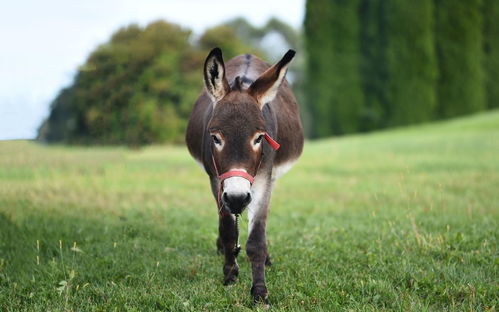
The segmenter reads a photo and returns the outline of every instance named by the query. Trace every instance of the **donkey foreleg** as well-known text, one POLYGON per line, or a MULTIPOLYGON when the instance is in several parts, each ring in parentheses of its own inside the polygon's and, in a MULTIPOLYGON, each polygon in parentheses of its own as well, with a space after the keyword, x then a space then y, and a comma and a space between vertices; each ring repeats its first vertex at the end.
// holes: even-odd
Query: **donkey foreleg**
POLYGON ((268 255, 266 239, 265 220, 254 220, 246 245, 246 251, 252 267, 252 282, 251 293, 255 302, 261 302, 268 303, 267 298, 268 293, 265 281, 265 266, 268 255))
POLYGON ((224 280, 224 285, 228 285, 234 283, 237 279, 239 268, 236 260, 236 256, 234 252, 237 242, 237 238, 235 222, 235 217, 231 214, 225 214, 220 216, 219 221, 219 237, 217 241, 217 246, 222 249, 224 256, 224 264, 223 268, 224 280))

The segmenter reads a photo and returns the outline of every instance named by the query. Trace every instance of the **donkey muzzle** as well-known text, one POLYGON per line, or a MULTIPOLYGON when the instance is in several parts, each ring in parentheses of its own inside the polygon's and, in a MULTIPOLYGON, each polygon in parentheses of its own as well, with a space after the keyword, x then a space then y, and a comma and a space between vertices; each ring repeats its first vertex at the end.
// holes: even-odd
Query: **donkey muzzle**
POLYGON ((218 193, 219 206, 221 210, 223 208, 233 214, 240 214, 251 201, 251 186, 254 181, 254 177, 249 174, 244 170, 240 169, 233 169, 224 173, 218 177, 220 180, 221 186, 218 193))
POLYGON ((251 201, 251 183, 246 177, 238 175, 234 175, 234 176, 227 178, 223 181, 223 192, 221 198, 224 206, 230 213, 235 214, 240 214, 244 209, 251 201))

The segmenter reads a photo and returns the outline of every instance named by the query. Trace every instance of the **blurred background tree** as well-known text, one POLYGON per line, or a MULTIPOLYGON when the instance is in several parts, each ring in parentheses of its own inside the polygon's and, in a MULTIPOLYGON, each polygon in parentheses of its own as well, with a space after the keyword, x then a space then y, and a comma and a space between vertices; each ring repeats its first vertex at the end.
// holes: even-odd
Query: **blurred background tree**
POLYGON ((484 34, 483 41, 484 39, 484 63, 486 91, 486 97, 487 107, 490 109, 495 108, 499 108, 499 89, 498 85, 499 79, 499 1, 495 0, 484 0, 483 7, 482 7, 484 34))
POLYGON ((305 30, 308 58, 307 66, 308 70, 306 89, 306 99, 310 109, 313 122, 312 136, 326 136, 333 133, 338 134, 351 133, 359 130, 359 121, 360 111, 364 102, 362 88, 360 72, 351 68, 360 68, 361 57, 360 52, 360 43, 358 39, 360 31, 360 21, 357 14, 359 1, 341 1, 320 0, 307 2, 305 22, 305 30), (341 105, 347 101, 350 105, 341 105))
POLYGON ((436 103, 436 61, 433 31, 433 4, 431 0, 408 1, 388 0, 383 2, 383 9, 386 20, 386 44, 385 48, 386 58, 385 70, 386 76, 385 84, 381 87, 386 88, 385 98, 387 102, 383 126, 395 126, 421 122, 433 119, 436 103))
POLYGON ((225 61, 238 55, 245 53, 257 54, 258 56, 262 57, 262 52, 257 49, 254 45, 246 44, 246 40, 243 41, 233 28, 228 25, 220 25, 206 30, 200 38, 198 43, 200 48, 205 51, 209 51, 215 47, 221 47, 225 61))
POLYGON ((100 46, 90 55, 87 61, 79 70, 72 85, 62 91, 52 104, 52 109, 48 118, 41 127, 39 135, 42 140, 76 143, 121 144, 137 145, 158 142, 171 142, 180 141, 190 111, 191 103, 195 100, 201 86, 200 82, 191 73, 197 70, 202 63, 202 58, 192 48, 189 42, 191 31, 159 20, 143 28, 133 25, 118 30, 107 43, 100 46))
POLYGON ((237 18, 208 29, 197 37, 189 30, 164 21, 158 21, 145 26, 131 25, 118 30, 109 41, 96 49, 76 74, 73 84, 61 90, 52 103, 50 115, 40 128, 38 138, 46 141, 85 144, 122 144, 135 145, 182 142, 188 117, 202 86, 202 66, 208 51, 217 46, 222 48, 226 60, 243 53, 252 53, 271 63, 276 62, 289 47, 299 52, 290 67, 287 77, 292 84, 300 105, 307 136, 312 138, 366 131, 453 117, 499 107, 499 2, 492 0, 431 0, 409 1, 383 0, 307 0, 303 33, 276 19, 271 19, 261 27, 256 27, 243 18, 237 18))
MULTIPOLYGON (((184 134, 188 118, 193 105, 202 88, 202 68, 206 55, 215 46, 222 48, 226 60, 240 54, 253 53, 265 60, 269 60, 266 51, 276 48, 283 54, 287 48, 299 42, 299 34, 285 23, 272 19, 263 28, 256 28, 243 19, 237 19, 206 30, 197 40, 193 40, 190 30, 164 21, 153 22, 145 27, 131 25, 118 30, 108 42, 98 47, 88 58, 84 65, 79 68, 72 85, 62 90, 52 103, 49 117, 44 121, 39 130, 38 139, 49 142, 58 142, 82 144, 124 144, 135 146, 154 143, 183 142, 184 134), (271 29, 282 38, 281 46, 269 48, 265 46, 264 39, 271 29)), ((303 70, 294 68, 295 80, 303 70)))
POLYGON ((499 76, 499 5, 497 1, 466 0, 462 1, 438 0, 404 1, 388 0, 307 0, 304 26, 307 55, 307 72, 306 97, 312 117, 311 132, 313 138, 422 122, 467 114, 499 106, 499 90, 496 86, 499 76))
POLYGON ((436 19, 436 43, 439 69, 439 76, 437 88, 438 98, 438 109, 436 117, 441 118, 453 117, 471 113, 482 110, 486 108, 485 100, 483 52, 483 17, 481 8, 482 0, 464 0, 460 1, 444 0, 435 1, 436 19))

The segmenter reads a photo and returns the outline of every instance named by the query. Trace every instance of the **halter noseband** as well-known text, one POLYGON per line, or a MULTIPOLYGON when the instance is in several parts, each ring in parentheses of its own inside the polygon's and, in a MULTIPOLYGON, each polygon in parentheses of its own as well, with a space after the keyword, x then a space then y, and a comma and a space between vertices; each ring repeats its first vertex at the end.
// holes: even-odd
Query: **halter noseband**
POLYGON ((246 172, 241 170, 230 170, 218 176, 221 184, 225 179, 227 179, 231 177, 240 177, 244 178, 250 182, 250 184, 253 184, 255 178, 246 172))

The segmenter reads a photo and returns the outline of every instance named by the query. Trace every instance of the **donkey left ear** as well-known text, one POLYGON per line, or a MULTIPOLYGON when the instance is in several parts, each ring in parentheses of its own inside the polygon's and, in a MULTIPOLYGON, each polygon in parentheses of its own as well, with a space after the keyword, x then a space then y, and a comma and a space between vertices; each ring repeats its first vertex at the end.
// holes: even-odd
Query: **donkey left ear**
POLYGON ((289 50, 278 63, 277 63, 264 72, 256 81, 252 83, 248 90, 249 94, 253 96, 257 101, 262 109, 265 104, 271 102, 276 96, 279 88, 281 84, 284 79, 289 64, 293 58, 296 52, 293 50, 289 50))
POLYGON ((226 78, 224 62, 222 56, 222 52, 220 48, 213 48, 205 60, 204 69, 204 78, 205 86, 209 94, 213 101, 214 105, 226 95, 230 90, 228 82, 226 78))

